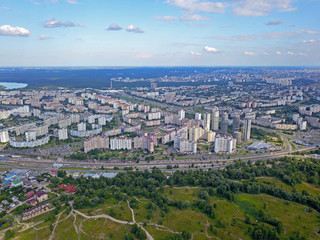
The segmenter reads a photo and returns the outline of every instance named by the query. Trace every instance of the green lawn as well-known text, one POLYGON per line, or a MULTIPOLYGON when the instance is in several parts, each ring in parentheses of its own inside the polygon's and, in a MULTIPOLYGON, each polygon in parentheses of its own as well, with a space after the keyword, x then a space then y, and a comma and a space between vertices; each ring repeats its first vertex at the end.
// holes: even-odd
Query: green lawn
MULTIPOLYGON (((287 238, 297 231, 307 239, 320 239, 320 235, 317 233, 320 229, 320 214, 314 211, 308 212, 309 207, 299 204, 283 200, 264 194, 257 195, 249 194, 236 194, 233 202, 217 196, 211 196, 208 203, 216 206, 214 210, 216 217, 212 219, 191 204, 194 202, 200 200, 199 195, 200 188, 184 187, 165 187, 162 194, 169 198, 180 201, 189 201, 190 206, 182 210, 169 206, 169 211, 166 213, 157 206, 152 200, 144 198, 138 198, 133 208, 137 222, 146 223, 145 227, 156 240, 162 240, 169 236, 173 236, 185 230, 191 232, 194 240, 198 240, 207 239, 207 235, 214 239, 251 239, 248 233, 248 228, 263 224, 268 227, 275 229, 275 227, 268 224, 258 221, 258 215, 261 210, 270 218, 275 218, 283 223, 283 231, 280 235, 281 239, 287 238), (251 224, 245 222, 246 216, 249 216, 251 224), (155 224, 161 225, 156 228, 155 224)), ((103 218, 91 219, 86 219, 77 215, 76 219, 72 216, 67 217, 69 213, 65 212, 60 216, 60 221, 55 231, 55 240, 79 239, 124 239, 125 234, 130 232, 131 226, 128 224, 119 224, 103 218), (73 225, 74 224, 83 230, 78 235, 73 225)), ((117 219, 132 222, 132 217, 131 212, 126 201, 119 201, 111 197, 106 200, 105 204, 92 208, 83 209, 80 211, 92 216, 100 214, 107 214, 112 216, 117 219)), ((274 185, 288 191, 296 190, 300 192, 304 190, 315 196, 320 195, 320 189, 312 185, 304 182, 293 187, 286 184, 277 178, 262 177, 256 179, 260 182, 274 185)), ((50 226, 53 222, 49 222, 40 223, 36 227, 38 230, 31 228, 16 235, 16 239, 38 240, 48 239, 51 233, 50 226)), ((50 216, 54 215, 54 210, 24 222, 31 225, 46 219, 50 216)), ((127 196, 129 201, 135 198, 127 196)))
POLYGON ((164 189, 164 195, 170 198, 175 200, 184 201, 186 200, 190 202, 191 204, 191 201, 198 199, 199 191, 199 189, 197 188, 190 188, 186 187, 178 188, 171 188, 169 187, 164 189))

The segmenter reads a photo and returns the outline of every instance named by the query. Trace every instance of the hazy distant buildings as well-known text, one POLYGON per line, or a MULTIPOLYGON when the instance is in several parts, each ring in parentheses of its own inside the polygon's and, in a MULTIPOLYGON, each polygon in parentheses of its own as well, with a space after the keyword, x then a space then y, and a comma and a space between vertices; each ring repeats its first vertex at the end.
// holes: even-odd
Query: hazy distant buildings
POLYGON ((155 82, 151 82, 151 89, 156 89, 157 87, 157 83, 155 82))

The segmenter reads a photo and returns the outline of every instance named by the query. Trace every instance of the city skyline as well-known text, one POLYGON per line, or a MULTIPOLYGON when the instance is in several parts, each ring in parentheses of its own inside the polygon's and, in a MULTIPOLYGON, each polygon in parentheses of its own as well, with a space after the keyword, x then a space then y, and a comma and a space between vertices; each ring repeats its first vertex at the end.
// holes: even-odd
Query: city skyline
POLYGON ((227 66, 263 65, 274 66, 318 66, 320 62, 320 40, 319 17, 316 12, 320 7, 320 1, 265 0, 215 1, 187 0, 117 1, 57 0, 0 0, 0 43, 2 47, 0 59, 0 66, 227 66))

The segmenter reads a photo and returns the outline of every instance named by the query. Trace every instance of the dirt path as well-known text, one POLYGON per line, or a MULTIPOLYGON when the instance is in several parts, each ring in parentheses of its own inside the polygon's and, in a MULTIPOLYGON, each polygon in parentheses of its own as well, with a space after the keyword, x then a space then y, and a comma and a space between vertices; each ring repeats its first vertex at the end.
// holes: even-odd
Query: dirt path
POLYGON ((72 214, 74 217, 73 225, 77 234, 78 238, 78 240, 80 240, 80 232, 77 226, 76 225, 77 216, 74 212, 73 210, 72 213, 72 214))
POLYGON ((146 229, 140 224, 136 222, 135 218, 134 211, 130 206, 128 199, 127 201, 128 207, 131 211, 132 215, 133 223, 135 223, 146 233, 147 237, 147 239, 151 240, 155 240, 154 239, 146 229))
POLYGON ((65 211, 66 210, 62 211, 62 212, 58 214, 58 217, 56 221, 53 225, 54 225, 53 231, 52 231, 50 236, 49 239, 50 240, 52 240, 53 239, 55 230, 58 225, 59 221, 59 220, 61 216, 65 211))
MULTIPOLYGON (((85 214, 77 210, 73 210, 74 213, 78 214, 84 218, 88 219, 92 219, 105 218, 117 223, 122 224, 127 224, 132 225, 136 223, 136 224, 140 226, 143 231, 145 231, 148 240, 154 240, 154 239, 148 231, 142 226, 138 223, 137 224, 134 216, 134 212, 132 208, 130 207, 129 202, 130 201, 127 201, 129 209, 131 210, 132 216, 133 221, 125 221, 117 219, 114 218, 106 214, 102 214, 91 216, 85 214)), ((80 225, 80 231, 82 230, 80 225)), ((51 240, 53 239, 48 239, 51 240)))

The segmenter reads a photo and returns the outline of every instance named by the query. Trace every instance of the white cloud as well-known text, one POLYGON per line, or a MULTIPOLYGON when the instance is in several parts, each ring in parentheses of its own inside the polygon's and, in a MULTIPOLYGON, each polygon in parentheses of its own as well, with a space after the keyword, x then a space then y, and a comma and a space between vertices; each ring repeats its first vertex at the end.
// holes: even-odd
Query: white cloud
POLYGON ((263 16, 270 15, 273 11, 286 12, 298 10, 290 4, 295 0, 236 0, 213 1, 205 0, 166 0, 166 4, 176 7, 180 8, 184 11, 192 13, 200 12, 217 13, 225 13, 227 8, 231 8, 233 14, 241 16, 263 16))
POLYGON ((40 40, 44 40, 53 39, 53 37, 52 36, 40 35, 38 39, 40 40))
POLYGON ((276 51, 277 56, 278 55, 279 55, 283 54, 279 51, 276 51))
POLYGON ((49 28, 64 27, 73 27, 77 25, 70 21, 68 21, 62 22, 54 18, 48 20, 44 23, 43 27, 49 28))
MULTIPOLYGON (((38 5, 42 5, 44 3, 57 3, 60 1, 58 0, 28 0, 34 4, 38 5)), ((78 4, 78 1, 76 0, 65 0, 67 3, 72 4, 78 4)))
POLYGON ((311 39, 307 40, 303 40, 302 43, 313 43, 320 42, 320 39, 311 39))
POLYGON ((212 39, 221 40, 240 41, 250 41, 258 39, 280 39, 293 38, 306 35, 313 34, 319 34, 320 32, 320 31, 302 29, 301 30, 282 32, 270 32, 262 34, 245 34, 230 36, 219 36, 209 37, 212 39))
POLYGON ((248 56, 255 56, 256 55, 255 52, 249 51, 245 51, 244 54, 248 56))
POLYGON ((305 53, 299 52, 299 54, 297 55, 302 56, 307 56, 307 54, 305 53))
POLYGON ((182 21, 208 21, 212 20, 212 18, 203 16, 198 14, 184 13, 181 17, 171 16, 155 16, 153 17, 154 19, 163 21, 167 22, 179 20, 182 21))
POLYGON ((293 52, 289 51, 286 53, 289 55, 295 55, 293 52))
POLYGON ((153 18, 157 20, 166 21, 167 22, 177 20, 180 18, 173 16, 154 16, 153 18))
POLYGON ((284 22, 281 20, 278 20, 274 21, 270 21, 266 23, 267 26, 278 25, 282 24, 284 22))
POLYGON ((11 10, 11 8, 3 6, 0 6, 0 10, 3 9, 9 11, 11 10))
POLYGON ((204 49, 206 52, 212 53, 216 53, 221 52, 219 50, 213 47, 205 46, 204 49))
POLYGON ((272 11, 275 10, 282 12, 286 12, 293 11, 297 10, 297 8, 292 7, 291 2, 293 2, 293 0, 240 0, 238 1, 234 1, 232 4, 233 9, 233 13, 240 16, 265 16, 271 14, 272 11))
POLYGON ((126 31, 136 33, 144 33, 144 31, 137 27, 131 24, 132 25, 129 25, 126 29, 126 31))
POLYGON ((182 21, 208 21, 212 20, 211 18, 202 16, 197 14, 187 14, 183 15, 180 19, 182 21))
POLYGON ((77 0, 66 0, 68 3, 73 4, 78 4, 77 0))
POLYGON ((122 30, 122 27, 118 25, 113 23, 114 24, 110 24, 108 28, 105 30, 110 31, 117 31, 122 30))
POLYGON ((178 42, 172 44, 175 46, 178 47, 182 47, 197 46, 201 46, 201 45, 193 43, 178 42))
POLYGON ((188 23, 187 25, 190 27, 200 28, 212 26, 209 24, 202 24, 188 23))
POLYGON ((167 0, 166 3, 172 6, 178 7, 188 12, 203 12, 220 13, 224 13, 227 5, 225 2, 202 1, 198 0, 167 0))
POLYGON ((4 25, 0 26, 0 35, 9 36, 14 36, 27 37, 31 35, 30 31, 24 28, 20 27, 15 27, 8 25, 4 25))
POLYGON ((149 59, 153 57, 153 55, 148 53, 137 53, 135 56, 136 59, 149 59))
POLYGON ((194 56, 201 56, 201 53, 199 52, 190 51, 190 54, 194 56))
POLYGON ((268 56, 272 55, 268 52, 264 52, 264 55, 268 56))

